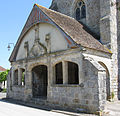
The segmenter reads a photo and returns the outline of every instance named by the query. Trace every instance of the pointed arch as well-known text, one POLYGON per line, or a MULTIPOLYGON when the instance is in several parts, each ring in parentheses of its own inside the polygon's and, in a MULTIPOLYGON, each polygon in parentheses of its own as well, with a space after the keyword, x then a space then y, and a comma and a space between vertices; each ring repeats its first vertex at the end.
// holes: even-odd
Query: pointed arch
POLYGON ((81 21, 79 20, 84 19, 86 18, 86 6, 84 1, 82 0, 80 0, 76 2, 75 11, 75 17, 77 21, 81 21))
POLYGON ((105 68, 106 72, 106 96, 107 94, 106 99, 109 100, 110 98, 110 75, 109 71, 107 67, 104 63, 99 61, 99 64, 105 68))

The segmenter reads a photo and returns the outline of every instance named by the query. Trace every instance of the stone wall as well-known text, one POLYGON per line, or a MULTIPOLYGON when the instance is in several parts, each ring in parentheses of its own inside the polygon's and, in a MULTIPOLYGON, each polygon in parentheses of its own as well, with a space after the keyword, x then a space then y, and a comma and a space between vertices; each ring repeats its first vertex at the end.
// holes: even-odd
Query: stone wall
MULTIPOLYGON (((118 40, 117 38, 118 46, 118 71, 119 75, 118 73, 119 78, 118 81, 119 82, 118 85, 119 83, 118 88, 119 86, 118 90, 119 90, 118 96, 120 100, 120 10, 117 9, 117 34, 118 40)), ((119 2, 120 2, 120 1, 120 0, 117 0, 117 2, 119 2)), ((119 3, 118 6, 119 8, 120 4, 120 3, 119 3)))
MULTIPOLYGON (((119 66, 118 58, 120 57, 119 53, 118 49, 119 51, 119 19, 120 11, 116 11, 116 1, 119 2, 119 0, 84 0, 84 1, 86 5, 86 25, 91 31, 96 33, 98 36, 99 37, 100 35, 100 39, 102 43, 110 49, 112 53, 113 53, 111 59, 112 57, 112 66, 111 71, 110 71, 112 75, 111 76, 111 92, 113 92, 115 93, 115 97, 117 100, 118 88, 118 64, 119 66), (117 21, 116 19, 117 16, 117 21)), ((75 13, 76 3, 80 0, 53 0, 53 1, 52 5, 57 4, 58 9, 57 11, 72 17, 75 18, 75 13)))
MULTIPOLYGON (((98 0, 84 0, 86 7, 86 23, 84 22, 86 25, 87 27, 88 25, 89 29, 98 35, 100 34, 99 26, 100 16, 100 1, 98 0)), ((59 12, 66 15, 70 16, 74 18, 77 16, 75 16, 76 10, 76 6, 77 2, 81 1, 79 0, 53 0, 53 1, 50 8, 59 12), (57 4, 57 10, 53 8, 55 7, 53 6, 56 6, 57 4)))
MULTIPOLYGON (((47 102, 51 104, 52 105, 59 105, 59 106, 64 108, 65 107, 74 108, 74 110, 80 110, 82 109, 87 112, 93 112, 104 109, 104 104, 106 100, 106 86, 105 84, 106 80, 106 76, 105 69, 97 62, 99 61, 107 60, 110 67, 110 61, 108 60, 109 56, 97 51, 91 52, 87 50, 83 52, 85 52, 86 52, 86 56, 85 53, 84 54, 84 56, 82 52, 79 48, 77 49, 76 49, 52 53, 48 56, 45 55, 37 58, 33 58, 24 60, 22 60, 12 63, 12 67, 11 72, 12 72, 18 68, 24 68, 26 77, 25 80, 25 86, 21 87, 23 86, 17 85, 19 86, 12 85, 13 80, 12 76, 9 76, 8 81, 8 88, 7 97, 20 100, 29 102, 31 101, 33 97, 32 86, 32 72, 31 72, 34 67, 41 65, 46 65, 48 70, 48 81, 47 98, 47 102), (61 84, 60 85, 55 83, 55 80, 53 67, 58 63, 65 61, 69 61, 78 64, 79 68, 79 84, 69 84, 65 83, 61 84), (92 54, 90 56, 90 53, 94 53, 92 54), (94 54, 98 54, 97 56, 94 54), (90 57, 93 56, 93 58, 90 57)), ((64 83, 66 80, 64 75, 64 77, 64 83)), ((13 75, 12 73, 10 74, 13 75)))
POLYGON ((100 0, 100 7, 101 5, 100 9, 101 13, 100 28, 100 32, 101 38, 102 43, 108 47, 111 51, 113 53, 111 57, 112 61, 111 63, 112 67, 111 66, 111 71, 110 71, 112 75, 111 76, 111 81, 110 79, 111 87, 111 93, 112 91, 115 95, 115 99, 118 99, 118 53, 117 36, 117 23, 116 16, 117 18, 116 4, 116 0, 100 0))
POLYGON ((63 107, 69 107, 75 110, 84 110, 84 111, 93 113, 100 110, 103 110, 104 108, 105 103, 106 99, 106 76, 105 69, 102 68, 99 63, 95 62, 91 62, 87 60, 84 60, 83 66, 84 72, 84 80, 81 84, 77 85, 54 85, 48 88, 48 102, 50 103, 59 105, 63 107))
POLYGON ((72 16, 71 13, 71 7, 73 6, 71 6, 73 2, 73 0, 53 0, 52 4, 51 4, 50 8, 59 12, 66 15, 71 16, 72 16), (57 9, 54 8, 57 7, 57 9))
MULTIPOLYGON (((41 23, 38 25, 39 31, 39 38, 41 43, 46 47, 47 47, 47 44, 45 38, 46 34, 50 33, 50 38, 51 44, 50 48, 51 52, 55 52, 56 51, 68 49, 68 46, 66 41, 62 33, 59 29, 54 26, 50 24, 45 23, 41 23)), ((25 42, 28 42, 29 46, 28 47, 28 51, 29 57, 32 57, 32 55, 31 55, 35 41, 35 25, 34 27, 30 29, 28 33, 27 32, 25 36, 24 36, 19 48, 17 55, 16 60, 24 59, 26 56, 26 49, 24 48, 25 42)), ((41 52, 42 51, 38 52, 41 53, 41 52)))

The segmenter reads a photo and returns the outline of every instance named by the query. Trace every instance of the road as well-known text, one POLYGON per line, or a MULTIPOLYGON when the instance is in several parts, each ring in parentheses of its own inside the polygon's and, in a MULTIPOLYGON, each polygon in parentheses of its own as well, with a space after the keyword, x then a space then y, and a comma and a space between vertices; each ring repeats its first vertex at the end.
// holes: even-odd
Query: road
POLYGON ((68 116, 63 114, 62 114, 54 112, 42 110, 28 107, 14 104, 3 102, 1 100, 0 105, 0 116, 68 116))
POLYGON ((39 109, 32 107, 25 106, 23 105, 19 105, 13 102, 7 102, 7 100, 2 100, 2 97, 3 99, 6 95, 7 94, 0 93, 0 116, 68 116, 68 114, 74 116, 93 116, 95 115, 87 114, 83 114, 73 113, 61 111, 53 110, 49 110, 39 109))
MULTIPOLYGON (((11 103, 7 102, 3 101, 5 100, 0 100, 0 116, 68 116, 64 114, 63 114, 50 111, 46 111, 44 110, 33 108, 24 106, 11 103)), ((0 93, 0 99, 4 98, 6 95, 5 93, 0 93)))

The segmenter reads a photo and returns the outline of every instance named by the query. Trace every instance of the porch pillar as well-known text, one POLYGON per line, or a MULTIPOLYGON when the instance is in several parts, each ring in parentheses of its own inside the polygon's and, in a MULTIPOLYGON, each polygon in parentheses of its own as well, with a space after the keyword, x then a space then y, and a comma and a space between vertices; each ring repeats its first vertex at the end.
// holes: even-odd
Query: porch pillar
POLYGON ((62 65, 63 73, 63 84, 68 84, 68 62, 64 61, 62 61, 62 65))
POLYGON ((12 66, 12 85, 14 85, 14 68, 12 66))
POLYGON ((55 71, 55 66, 53 66, 52 69, 52 78, 53 76, 52 81, 53 79, 52 84, 56 84, 56 80, 55 71))
POLYGON ((83 67, 83 57, 81 53, 79 63, 79 84, 81 84, 84 80, 83 67))
POLYGON ((18 68, 18 85, 22 85, 22 69, 20 68, 18 68))
POLYGON ((48 86, 51 86, 52 82, 52 74, 53 70, 52 72, 51 59, 49 54, 48 57, 48 86))

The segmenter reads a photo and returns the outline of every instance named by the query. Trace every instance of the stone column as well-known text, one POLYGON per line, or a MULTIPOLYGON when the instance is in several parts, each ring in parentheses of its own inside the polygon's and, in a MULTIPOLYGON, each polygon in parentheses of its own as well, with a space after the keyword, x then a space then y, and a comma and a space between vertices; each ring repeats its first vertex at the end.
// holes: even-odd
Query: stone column
POLYGON ((53 79, 52 84, 56 84, 56 79, 55 70, 55 66, 53 66, 52 69, 52 75, 53 73, 52 78, 53 76, 52 81, 53 79))
POLYGON ((112 54, 113 53, 111 57, 112 58, 111 63, 111 72, 110 76, 111 80, 110 85, 111 85, 110 89, 111 87, 111 92, 114 92, 115 96, 115 98, 117 98, 118 92, 118 54, 117 37, 117 22, 116 17, 117 17, 116 13, 117 15, 116 8, 116 0, 100 0, 100 10, 101 14, 100 25, 100 34, 102 43, 111 50, 112 54))
POLYGON ((12 66, 12 85, 14 85, 14 68, 12 66))
POLYGON ((24 96, 24 100, 27 101, 31 99, 32 97, 32 73, 29 69, 28 71, 28 66, 26 64, 25 69, 25 87, 24 96))
POLYGON ((83 58, 82 54, 80 54, 79 65, 79 84, 81 84, 84 80, 83 67, 83 58))
POLYGON ((50 64, 50 66, 48 70, 49 72, 49 81, 48 79, 49 85, 52 85, 56 83, 55 72, 55 67, 50 64))
POLYGON ((51 61, 51 57, 48 53, 47 57, 49 58, 47 59, 48 65, 48 86, 51 86, 52 84, 52 82, 53 78, 52 80, 53 73, 51 61))
POLYGON ((63 84, 68 84, 68 62, 64 61, 62 61, 62 65, 63 73, 63 84))
POLYGON ((22 69, 20 68, 18 68, 18 85, 20 85, 21 87, 22 83, 22 69))

